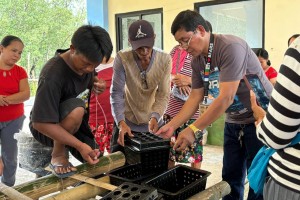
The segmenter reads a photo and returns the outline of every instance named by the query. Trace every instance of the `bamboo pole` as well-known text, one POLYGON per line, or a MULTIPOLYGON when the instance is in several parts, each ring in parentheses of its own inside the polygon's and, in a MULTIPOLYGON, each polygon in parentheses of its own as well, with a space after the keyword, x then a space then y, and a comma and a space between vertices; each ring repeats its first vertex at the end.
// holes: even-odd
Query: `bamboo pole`
MULTIPOLYGON (((110 191, 103 188, 92 186, 94 185, 86 184, 85 184, 80 185, 80 186, 63 191, 61 193, 57 194, 54 195, 44 199, 45 200, 84 200, 92 198, 94 198, 98 195, 104 194, 105 192, 110 191)), ((108 176, 107 176, 94 180, 97 182, 101 184, 104 183, 108 184, 110 181, 108 176)))
POLYGON ((5 195, 11 199, 17 199, 28 200, 32 200, 32 199, 26 196, 21 193, 20 193, 11 187, 4 185, 6 184, 0 183, 0 192, 4 193, 5 195))
POLYGON ((224 181, 222 181, 218 183, 193 196, 188 199, 191 200, 199 199, 203 200, 218 200, 223 197, 227 195, 231 192, 231 189, 228 183, 224 181))
MULTIPOLYGON (((75 179, 70 178, 60 179, 53 175, 48 175, 29 182, 19 185, 12 187, 17 191, 33 199, 37 199, 42 196, 55 192, 60 191, 68 187, 79 183, 79 181, 75 179)), ((87 163, 82 164, 76 167, 77 169, 77 173, 87 177, 94 177, 102 174, 116 168, 123 166, 125 163, 125 155, 121 152, 116 152, 99 158, 100 161, 94 165, 90 165, 87 163)), ((0 199, 6 196, 0 192, 0 199)))

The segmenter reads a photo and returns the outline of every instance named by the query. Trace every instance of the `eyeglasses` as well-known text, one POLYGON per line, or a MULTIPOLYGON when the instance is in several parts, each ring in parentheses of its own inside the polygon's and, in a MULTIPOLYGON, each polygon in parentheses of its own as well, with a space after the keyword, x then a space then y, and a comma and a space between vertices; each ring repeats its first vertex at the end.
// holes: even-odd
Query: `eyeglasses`
POLYGON ((179 42, 180 47, 184 49, 188 49, 189 45, 191 41, 191 40, 196 33, 196 31, 193 31, 193 33, 190 37, 188 41, 186 42, 183 41, 179 42))
POLYGON ((141 73, 140 71, 140 76, 142 81, 142 85, 143 89, 148 89, 148 85, 146 77, 146 71, 142 71, 141 73))

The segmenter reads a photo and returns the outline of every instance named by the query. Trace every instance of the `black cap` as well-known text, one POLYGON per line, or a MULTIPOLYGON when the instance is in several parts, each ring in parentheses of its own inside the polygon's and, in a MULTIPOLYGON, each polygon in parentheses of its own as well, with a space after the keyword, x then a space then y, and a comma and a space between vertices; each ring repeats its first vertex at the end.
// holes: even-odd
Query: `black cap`
POLYGON ((152 26, 148 21, 144 20, 140 20, 133 22, 130 26, 128 32, 130 42, 133 50, 135 50, 139 48, 144 46, 147 47, 153 47, 154 45, 154 31, 152 26))

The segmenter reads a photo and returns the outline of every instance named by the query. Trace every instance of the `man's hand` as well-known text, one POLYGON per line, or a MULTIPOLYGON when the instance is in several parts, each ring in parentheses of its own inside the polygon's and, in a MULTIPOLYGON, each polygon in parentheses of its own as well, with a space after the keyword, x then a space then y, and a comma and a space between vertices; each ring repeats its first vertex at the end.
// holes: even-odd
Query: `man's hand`
POLYGON ((186 149, 186 147, 191 145, 195 141, 195 137, 194 132, 191 130, 192 129, 188 127, 179 133, 179 134, 176 141, 174 146, 173 147, 174 150, 177 151, 182 151, 186 149))
POLYGON ((163 138, 171 138, 173 134, 174 130, 174 128, 168 123, 162 127, 156 132, 154 133, 157 135, 163 138))
POLYGON ((119 121, 119 132, 118 143, 122 146, 124 146, 125 145, 124 141, 124 137, 127 133, 130 137, 134 137, 134 136, 131 132, 131 130, 129 126, 127 125, 125 121, 121 121, 120 123, 119 121))
POLYGON ((104 92, 106 88, 106 81, 102 79, 99 79, 99 78, 95 76, 94 78, 94 82, 93 91, 95 94, 100 94, 104 92))
POLYGON ((149 121, 149 125, 148 126, 150 134, 151 133, 155 133, 158 129, 158 123, 156 118, 155 117, 151 117, 149 121))
POLYGON ((255 94, 252 90, 250 90, 250 94, 251 108, 253 112, 253 115, 256 121, 255 124, 256 126, 262 121, 266 114, 266 113, 261 107, 257 105, 257 102, 255 94))
POLYGON ((82 143, 79 148, 78 150, 83 158, 85 160, 90 164, 95 164, 99 162, 99 158, 98 157, 100 156, 100 152, 99 149, 94 149, 94 150, 88 145, 84 143, 82 143))

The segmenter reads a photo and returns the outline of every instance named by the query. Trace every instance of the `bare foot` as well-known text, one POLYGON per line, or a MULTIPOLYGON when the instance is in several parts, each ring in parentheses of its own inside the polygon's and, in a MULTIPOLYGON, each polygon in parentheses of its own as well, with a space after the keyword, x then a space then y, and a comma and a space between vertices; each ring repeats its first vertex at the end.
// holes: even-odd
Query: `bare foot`
POLYGON ((2 159, 2 157, 0 157, 0 175, 1 177, 3 173, 4 165, 2 159))
POLYGON ((65 156, 60 156, 56 157, 52 157, 51 162, 50 168, 53 170, 56 175, 65 174, 72 172, 73 172, 77 171, 76 167, 73 166, 68 160, 65 156))

